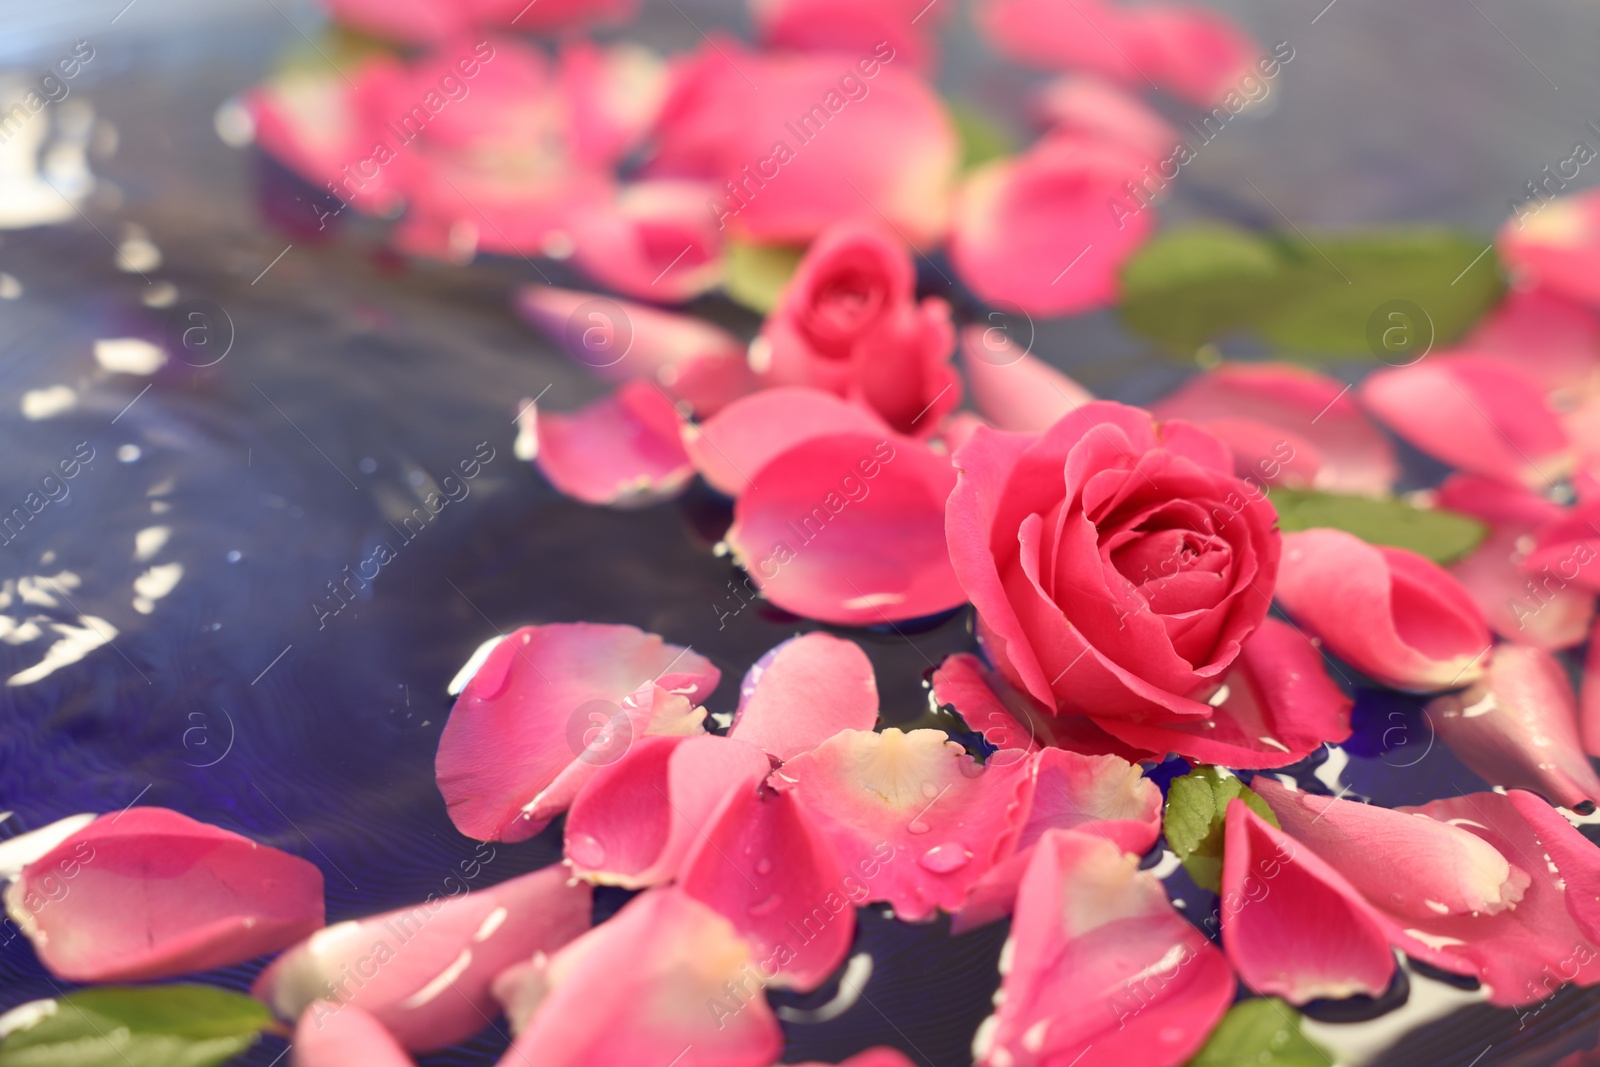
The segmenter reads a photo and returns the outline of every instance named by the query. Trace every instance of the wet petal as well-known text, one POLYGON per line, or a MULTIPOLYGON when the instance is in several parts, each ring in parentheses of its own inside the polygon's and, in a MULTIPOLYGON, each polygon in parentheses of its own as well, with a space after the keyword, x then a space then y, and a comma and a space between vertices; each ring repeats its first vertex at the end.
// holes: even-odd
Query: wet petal
POLYGON ((570 220, 574 263, 594 280, 630 297, 664 302, 684 302, 721 283, 723 237, 706 205, 718 190, 710 183, 662 180, 638 182, 625 186, 612 202, 575 214, 570 220))
POLYGON ((1118 272, 1126 259, 1146 240, 1155 222, 1154 213, 1123 206, 1122 211, 1108 211, 1108 203, 1122 204, 1126 182, 1138 179, 1147 161, 1143 154, 1115 143, 1076 138, 1043 140, 1025 154, 987 164, 968 175, 957 199, 948 255, 962 280, 987 302, 1018 307, 1029 314, 1054 316, 1081 312, 1113 303, 1119 294, 1118 272))
POLYGON ((307 861, 164 808, 131 808, 89 823, 31 862, 5 890, 6 911, 32 942, 41 962, 56 977, 77 982, 145 981, 227 966, 285 947, 324 924, 323 878, 307 861))
POLYGON ((1119 1067, 1126 1064, 1175 1067, 1193 1056, 1234 998, 1235 981, 1221 952, 1173 909, 1160 882, 1102 837, 1054 829, 1041 839, 1022 882, 1012 927, 1013 961, 1003 983, 996 1019, 980 1037, 979 1062, 985 1067, 1040 1067, 1076 1063, 1076 1067, 1119 1067))
POLYGON ((735 399, 755 390, 755 377, 749 369, 744 345, 732 334, 702 319, 584 292, 532 284, 519 291, 514 304, 520 314, 562 348, 566 354, 604 380, 616 383, 636 379, 656 382, 673 397, 687 401, 699 418, 708 418, 735 399))
POLYGON ((1493 785, 1530 790, 1548 797, 1553 803, 1570 808, 1587 801, 1600 803, 1600 781, 1583 753, 1579 740, 1577 706, 1572 687, 1560 662, 1550 652, 1505 644, 1495 651, 1483 678, 1466 690, 1434 699, 1427 707, 1429 719, 1441 739, 1468 766, 1493 785))
POLYGON ((1368 377, 1359 391, 1362 403, 1400 435, 1418 448, 1462 470, 1538 490, 1571 472, 1573 464, 1569 443, 1556 412, 1549 405, 1536 379, 1499 359, 1467 354, 1441 354, 1409 366, 1380 371, 1368 377))
POLYGON ((1296 1005, 1320 997, 1340 999, 1359 994, 1377 996, 1387 990, 1396 965, 1386 926, 1353 886, 1329 865, 1248 808, 1236 798, 1228 803, 1222 880, 1221 933, 1226 955, 1247 986, 1258 993, 1280 996, 1296 1005))
POLYGON ((1463 346, 1472 351, 1504 360, 1538 379, 1545 389, 1561 394, 1586 393, 1594 388, 1596 374, 1600 369, 1600 320, 1591 310, 1549 291, 1513 289, 1467 338, 1463 346))
POLYGON ((639 888, 671 881, 712 816, 729 795, 740 790, 753 791, 770 770, 770 760, 755 745, 719 736, 639 738, 622 758, 599 769, 573 801, 565 826, 565 854, 575 873, 600 884, 639 888))
POLYGON ((1600 556, 1600 499, 1581 499, 1578 503, 1549 520, 1534 533, 1532 550, 1519 563, 1525 579, 1532 579, 1540 599, 1553 588, 1560 589, 1565 582, 1588 592, 1600 592, 1600 566, 1595 565, 1600 556))
POLYGON ((1495 914, 1517 906, 1528 886, 1528 874, 1493 846, 1459 826, 1368 804, 1293 791, 1264 775, 1257 775, 1250 785, 1270 806, 1287 834, 1311 848, 1381 909, 1411 923, 1448 915, 1495 914))
POLYGON ((764 983, 806 991, 817 989, 843 962, 855 933, 854 905, 865 902, 869 891, 854 870, 846 872, 821 830, 800 806, 793 793, 759 794, 752 789, 733 792, 684 862, 678 883, 685 893, 710 906, 727 918, 749 945, 764 983))
POLYGON ((1269 363, 1229 363, 1191 379, 1177 391, 1151 407, 1160 419, 1184 419, 1205 427, 1228 444, 1234 453, 1236 475, 1263 484, 1281 484, 1339 493, 1386 495, 1398 477, 1398 465, 1392 446, 1360 410, 1345 383, 1296 365, 1269 363))
POLYGON ((776 786, 793 790, 805 809, 821 821, 824 832, 846 869, 859 871, 872 900, 889 901, 899 918, 919 922, 942 908, 952 912, 993 862, 1004 837, 1021 824, 1017 791, 1024 779, 1024 767, 1015 760, 982 767, 939 730, 902 731, 891 728, 879 733, 847 730, 785 764, 774 776, 776 786))
POLYGON ((948 458, 905 438, 857 433, 840 433, 808 439, 761 466, 734 506, 734 522, 726 538, 736 557, 770 601, 789 612, 833 624, 863 626, 930 615, 956 607, 967 600, 952 571, 944 533, 944 504, 957 478, 948 458))
POLYGON ((294 1035, 290 1060, 291 1067, 344 1067, 358 1063, 366 1067, 415 1067, 405 1050, 375 1017, 353 1006, 321 1002, 312 1005, 300 1016, 294 1035))
POLYGON ((698 732, 699 717, 675 707, 658 706, 656 696, 627 710, 620 707, 641 687, 654 683, 694 704, 714 690, 721 674, 705 657, 630 626, 583 623, 556 623, 519 628, 494 647, 462 691, 443 730, 436 760, 437 781, 456 827, 464 834, 484 840, 520 841, 537 833, 566 803, 554 808, 542 794, 569 768, 581 777, 618 758, 633 738, 651 731, 655 712, 674 713, 663 721, 682 724, 672 732, 698 732), (622 710, 652 713, 638 728, 632 715, 619 720, 622 710))
POLYGON ((539 412, 535 405, 526 405, 520 417, 526 433, 531 429, 537 443, 533 457, 542 472, 561 493, 587 503, 625 507, 643 506, 678 495, 695 472, 682 444, 679 426, 680 417, 672 403, 653 383, 627 382, 608 397, 574 413, 539 412))
POLYGON ((888 434, 887 426, 869 409, 815 388, 781 387, 763 390, 729 404, 723 411, 698 426, 686 426, 683 431, 684 446, 698 470, 712 487, 735 498, 751 486, 754 474, 777 456, 810 438, 835 433, 888 434))
POLYGON ((1593 189, 1548 201, 1530 200, 1519 206, 1516 216, 1505 224, 1497 236, 1498 252, 1521 281, 1591 307, 1600 307, 1600 190, 1593 189))
POLYGON ((1095 398, 1082 386, 1012 342, 1002 327, 973 325, 962 331, 962 366, 976 407, 999 430, 1039 434, 1054 424, 1063 416, 1095 398))
MULTIPOLYGON (((252 992, 284 1019, 320 1020, 349 1013, 369 1016, 389 1032, 401 1047, 415 1051, 438 1050, 482 1031, 496 1006, 490 987, 498 973, 538 952, 552 952, 590 928, 591 892, 587 883, 570 884, 567 868, 558 865, 468 893, 466 880, 454 872, 445 879, 447 893, 405 908, 324 928, 277 959, 257 980, 252 992)), ((495 849, 480 845, 471 863, 475 869, 487 869, 496 857, 495 849)))
POLYGON ((1407 550, 1370 545, 1345 532, 1329 529, 1315 529, 1284 535, 1282 560, 1275 595, 1283 609, 1343 660, 1383 683, 1399 689, 1424 692, 1469 684, 1480 676, 1491 639, 1480 610, 1455 578, 1437 565, 1407 550))
POLYGON ((547 958, 513 972, 495 991, 516 1020, 526 1016, 504 1063, 535 1063, 542 1067, 592 1067, 599 1064, 672 1064, 676 1067, 770 1067, 782 1048, 782 1035, 761 991, 756 958, 727 920, 676 887, 658 888, 633 899, 614 917, 547 958))
POLYGON ((871 730, 878 717, 878 694, 872 665, 858 644, 818 631, 787 640, 768 652, 751 667, 741 686, 741 699, 728 735, 759 747, 770 756, 781 761, 811 750, 841 730, 871 730))

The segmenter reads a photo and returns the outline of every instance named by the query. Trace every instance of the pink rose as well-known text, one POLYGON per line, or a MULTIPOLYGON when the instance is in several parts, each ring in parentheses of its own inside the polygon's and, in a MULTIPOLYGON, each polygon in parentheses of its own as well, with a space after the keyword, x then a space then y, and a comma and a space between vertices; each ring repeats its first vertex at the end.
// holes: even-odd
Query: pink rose
MULTIPOLYGON (((1281 541, 1272 504, 1233 474, 1233 456, 1213 436, 1185 422, 1157 423, 1148 412, 1110 402, 1092 402, 1070 413, 1037 437, 979 429, 954 457, 960 478, 947 506, 946 529, 954 571, 977 611, 979 635, 1004 678, 1059 715, 1086 715, 1114 738, 1147 751, 1238 761, 1255 756, 1270 764, 1271 749, 1288 762, 1289 746, 1268 735, 1316 721, 1318 731, 1342 732, 1343 697, 1322 676, 1313 654, 1305 658, 1317 686, 1265 685, 1231 668, 1265 617, 1277 574, 1281 541), (1267 728, 1239 730, 1248 719, 1267 728)), ((1279 649, 1278 658, 1310 647, 1290 633, 1298 645, 1279 649)), ((1263 629, 1261 637, 1282 640, 1276 629, 1263 629)))
POLYGON ((770 359, 764 375, 770 385, 808 385, 860 402, 876 411, 898 432, 927 437, 960 401, 960 382, 949 361, 955 342, 947 304, 938 298, 914 299, 915 272, 907 248, 894 236, 873 225, 844 223, 831 227, 812 244, 762 331, 770 359))

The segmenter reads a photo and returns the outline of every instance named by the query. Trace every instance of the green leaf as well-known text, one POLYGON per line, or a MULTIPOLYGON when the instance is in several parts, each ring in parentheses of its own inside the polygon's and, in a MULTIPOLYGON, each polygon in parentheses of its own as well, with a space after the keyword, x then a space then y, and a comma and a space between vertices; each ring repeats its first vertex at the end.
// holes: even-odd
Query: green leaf
POLYGON ((1334 1059, 1302 1034, 1300 1015, 1278 998, 1256 998, 1246 1000, 1234 1006, 1217 1026, 1204 1046, 1186 1067, 1329 1067, 1334 1059))
POLYGON ((11 1034, 0 1045, 0 1067, 216 1067, 250 1047, 274 1018, 262 1003, 244 995, 204 985, 181 984, 149 987, 105 987, 82 990, 60 999, 34 1024, 11 1034))
POLYGON ((961 169, 970 170, 990 161, 1015 153, 1017 149, 1016 139, 1000 121, 983 109, 967 101, 957 100, 947 102, 948 112, 955 126, 962 148, 961 169))
POLYGON ((729 241, 725 253, 724 289, 729 297, 744 306, 764 314, 769 312, 776 306, 784 288, 798 265, 805 249, 782 245, 767 245, 738 241, 729 241))
POLYGON ((1483 238, 1432 226, 1366 232, 1255 234, 1226 225, 1202 224, 1169 231, 1149 242, 1123 268, 1122 320, 1132 330, 1183 356, 1205 343, 1235 332, 1251 332, 1295 358, 1366 356, 1399 366, 1458 338, 1495 304, 1504 289, 1498 259, 1483 238))
POLYGON ((1280 529, 1290 532, 1325 526, 1346 531, 1371 544, 1409 549, 1439 564, 1447 564, 1467 554, 1480 543, 1488 529, 1477 519, 1444 509, 1422 509, 1400 499, 1380 499, 1277 488, 1268 497, 1278 512, 1280 529))
POLYGON ((1223 849, 1224 823, 1228 802, 1237 797, 1274 826, 1279 826, 1277 819, 1265 802, 1239 779, 1213 766, 1201 765, 1182 777, 1174 779, 1169 787, 1164 822, 1164 832, 1168 845, 1183 863, 1196 884, 1214 891, 1219 891, 1223 849))

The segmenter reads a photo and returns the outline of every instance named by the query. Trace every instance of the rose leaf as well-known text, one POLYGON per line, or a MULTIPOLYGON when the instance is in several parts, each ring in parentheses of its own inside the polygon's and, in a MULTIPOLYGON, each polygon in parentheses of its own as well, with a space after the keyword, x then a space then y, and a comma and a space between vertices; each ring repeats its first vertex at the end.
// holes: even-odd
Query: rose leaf
POLYGON ((734 240, 727 243, 724 264, 724 287, 729 298, 746 307, 764 314, 775 308, 784 289, 799 263, 804 250, 784 245, 759 244, 734 240))
POLYGON ((1473 550, 1488 532, 1486 526, 1474 518, 1444 509, 1419 508, 1401 499, 1378 499, 1278 488, 1270 492, 1270 500, 1278 512, 1280 529, 1286 533, 1315 528, 1336 528, 1354 535, 1371 544, 1407 549, 1444 566, 1473 550))
POLYGON ((1163 826, 1167 844, 1180 859, 1196 884, 1215 892, 1219 891, 1224 839, 1224 823, 1228 802, 1237 797, 1263 818, 1277 827, 1277 819, 1265 802, 1238 779, 1216 767, 1201 765, 1186 775, 1173 780, 1169 788, 1163 826))
POLYGON ((274 1023, 271 1013, 262 1003, 242 994, 203 985, 176 984, 145 987, 105 987, 81 990, 57 1000, 38 1002, 35 1018, 10 1033, 0 1044, 0 1067, 216 1067, 253 1045, 263 1030, 274 1023))
POLYGON ((1302 1034, 1300 1015, 1278 998, 1254 998, 1235 1005, 1220 1022, 1198 1054, 1188 1063, 1187 1067, 1326 1067, 1333 1059, 1302 1034))

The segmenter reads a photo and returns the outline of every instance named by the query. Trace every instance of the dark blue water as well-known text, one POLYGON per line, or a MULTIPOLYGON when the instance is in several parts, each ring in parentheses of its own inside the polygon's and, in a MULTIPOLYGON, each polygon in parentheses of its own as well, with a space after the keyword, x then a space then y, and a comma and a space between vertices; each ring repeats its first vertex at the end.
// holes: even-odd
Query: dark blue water
MULTIPOLYGON (((733 568, 710 553, 728 519, 726 504, 702 492, 652 509, 618 514, 565 501, 511 454, 517 400, 547 390, 543 404, 573 408, 602 390, 551 352, 507 311, 507 295, 538 272, 520 259, 450 267, 396 260, 373 223, 315 235, 306 190, 252 152, 225 147, 211 129, 216 105, 255 78, 314 21, 307 8, 248 3, 218 13, 182 0, 144 0, 113 24, 120 3, 19 11, 1 53, 27 70, 85 35, 99 50, 79 89, 117 136, 90 164, 109 183, 64 226, 0 233, 0 267, 23 291, 0 302, 0 512, 11 510, 64 458, 93 452, 64 499, 48 504, 0 548, 0 678, 37 668, 56 641, 76 633, 100 647, 30 682, 0 688, 1 837, 81 811, 113 811, 134 802, 172 807, 309 858, 326 876, 330 922, 404 904, 436 891, 475 847, 450 826, 431 773, 450 678, 480 641, 524 623, 580 619, 632 623, 708 655, 725 673, 711 709, 730 710, 742 671, 767 648, 810 625, 753 607, 720 621, 733 568), (219 362, 173 360, 153 376, 106 373, 91 355, 97 338, 166 336, 174 313, 142 303, 162 284, 223 310, 233 344, 219 362), (461 461, 492 453, 467 495, 409 536, 396 526, 461 461), (383 541, 396 555, 352 604, 332 615, 328 591, 383 541), (112 259, 129 226, 142 226, 163 256, 142 274, 118 271, 112 259), (25 394, 62 397, 70 389, 72 406, 46 419, 22 417, 25 394)), ((1280 221, 1241 178, 1249 177, 1297 221, 1328 223, 1426 218, 1492 228, 1510 196, 1600 111, 1591 55, 1600 12, 1576 3, 1481 4, 1489 18, 1438 0, 1392 14, 1365 0, 1342 0, 1312 27, 1310 4, 1234 5, 1265 39, 1297 41, 1277 110, 1221 139, 1177 189, 1169 218, 1206 213, 1270 225, 1280 221)), ((836 1060, 873 1044, 895 1045, 928 1067, 968 1064, 971 1035, 990 1008, 1004 923, 951 940, 944 924, 893 924, 867 910, 857 940, 876 967, 858 1003, 829 1025, 789 1025, 787 1058, 836 1060)), ((1401 1064, 1546 1064, 1596 1036, 1596 995, 1566 991, 1521 1030, 1513 1014, 1478 1008, 1419 1032, 1382 1061, 1401 1064)), ((1381 803, 1415 803, 1482 785, 1437 745, 1417 760, 1427 730, 1412 701, 1363 696, 1346 784, 1381 803)), ((1139 403, 1161 395, 1190 371, 1151 355, 1102 315, 1040 329, 1035 349, 1104 395, 1139 403)), ((907 723, 924 713, 923 672, 972 641, 964 612, 928 629, 850 633, 873 657, 887 723, 907 723)), ((0 1009, 58 992, 22 937, 0 946, 0 1009)), ((956 25, 951 31, 953 83, 990 102, 1014 97, 1020 75, 976 68, 956 25)), ((559 823, 535 840, 499 848, 479 880, 487 885, 557 859, 559 823)), ((685 48, 697 39, 669 5, 652 5, 644 18, 650 40, 685 48)), ((504 1038, 489 1032, 428 1064, 490 1064, 504 1038)), ((266 1066, 283 1050, 269 1039, 240 1062, 266 1066)), ((243 989, 258 967, 245 965, 215 979, 243 989)), ((1422 485, 1439 472, 1414 461, 1413 480, 1422 485)), ((691 7, 702 25, 728 12, 691 7)), ((753 320, 715 308, 737 327, 753 320)))

